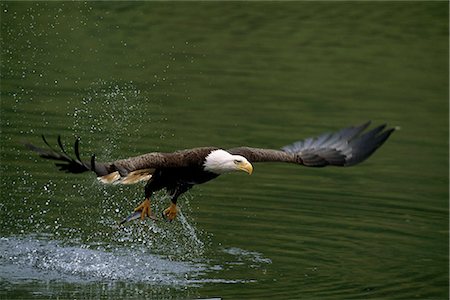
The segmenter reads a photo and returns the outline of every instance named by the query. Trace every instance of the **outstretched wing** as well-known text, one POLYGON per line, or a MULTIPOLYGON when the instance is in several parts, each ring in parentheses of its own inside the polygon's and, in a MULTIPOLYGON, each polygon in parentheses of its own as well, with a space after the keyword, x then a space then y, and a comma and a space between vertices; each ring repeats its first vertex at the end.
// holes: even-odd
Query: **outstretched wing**
POLYGON ((387 125, 381 125, 369 131, 363 133, 371 123, 367 123, 354 127, 349 127, 333 133, 326 133, 314 138, 309 138, 286 146, 279 150, 266 149, 243 147, 235 148, 228 150, 230 153, 244 156, 251 162, 287 162, 301 164, 310 167, 322 167, 330 165, 335 166, 351 166, 359 163, 365 160, 381 146, 396 128, 385 129, 387 125))
POLYGON ((168 153, 153 152, 137 156, 105 163, 98 163, 93 154, 89 161, 84 161, 80 158, 79 149, 79 139, 77 138, 74 145, 74 152, 75 158, 71 157, 67 152, 61 140, 61 136, 58 136, 58 143, 59 149, 55 150, 47 141, 43 135, 43 142, 47 145, 47 149, 41 148, 29 143, 24 144, 26 147, 39 154, 40 157, 58 161, 54 164, 61 170, 70 173, 80 173, 90 171, 95 172, 101 182, 108 183, 132 184, 141 181, 149 180, 157 168, 175 168, 201 165, 205 156, 215 148, 197 148, 168 153))
MULTIPOLYGON (((365 160, 386 141, 395 128, 385 129, 386 125, 382 125, 364 133, 370 122, 358 126, 345 128, 335 133, 327 133, 315 138, 311 138, 293 143, 278 150, 243 147, 229 149, 228 152, 244 156, 251 162, 286 162, 295 163, 311 167, 321 167, 329 165, 340 166, 349 166, 357 164, 365 160)), ((94 171, 101 182, 108 183, 117 183, 130 184, 150 179, 156 169, 165 168, 201 167, 205 158, 215 147, 196 148, 167 153, 154 152, 106 163, 98 163, 93 154, 89 161, 84 161, 80 158, 79 149, 79 142, 77 138, 74 145, 74 152, 75 158, 69 156, 64 147, 60 137, 58 139, 59 151, 52 148, 43 135, 44 143, 49 147, 46 149, 27 143, 26 146, 44 158, 57 161, 56 165, 61 170, 72 173, 80 173, 88 171, 94 171)))

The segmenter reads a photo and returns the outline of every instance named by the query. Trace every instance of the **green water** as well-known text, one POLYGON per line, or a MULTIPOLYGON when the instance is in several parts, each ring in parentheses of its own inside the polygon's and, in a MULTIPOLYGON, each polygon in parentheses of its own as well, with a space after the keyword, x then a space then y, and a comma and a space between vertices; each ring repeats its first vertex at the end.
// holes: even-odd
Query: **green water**
MULTIPOLYGON (((140 299, 221 297, 225 299, 330 299, 395 298, 448 299, 448 221, 448 65, 448 2, 281 2, 167 2, 1 2, 1 111, 0 298, 85 298, 140 299), (148 152, 213 145, 225 148, 244 145, 277 149, 294 141, 350 125, 359 124, 367 120, 401 127, 373 157, 357 167, 312 169, 282 164, 255 165, 254 175, 231 174, 195 188, 180 200, 181 216, 173 223, 145 221, 118 228, 116 223, 142 200, 143 187, 101 186, 91 174, 73 175, 58 172, 51 163, 37 158, 22 147, 23 140, 41 144, 40 135, 45 133, 54 144, 59 133, 70 148, 75 136, 81 136, 81 150, 86 157, 95 152, 99 160, 110 160, 148 152)), ((169 199, 159 193, 153 204, 157 213, 166 207, 169 199)))

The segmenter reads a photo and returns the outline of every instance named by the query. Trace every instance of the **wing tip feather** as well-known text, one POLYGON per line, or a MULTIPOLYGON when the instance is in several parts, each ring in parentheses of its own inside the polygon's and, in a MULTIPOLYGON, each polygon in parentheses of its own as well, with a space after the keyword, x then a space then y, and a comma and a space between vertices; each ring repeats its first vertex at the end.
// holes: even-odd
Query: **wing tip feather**
POLYGON ((316 167, 329 165, 340 166, 348 166, 355 165, 365 160, 373 154, 389 137, 393 132, 401 128, 397 127, 386 129, 387 124, 381 124, 367 131, 367 129, 372 123, 371 119, 357 126, 351 126, 330 134, 324 134, 312 139, 310 138, 295 142, 282 148, 282 150, 288 153, 295 153, 301 157, 303 165, 316 167))

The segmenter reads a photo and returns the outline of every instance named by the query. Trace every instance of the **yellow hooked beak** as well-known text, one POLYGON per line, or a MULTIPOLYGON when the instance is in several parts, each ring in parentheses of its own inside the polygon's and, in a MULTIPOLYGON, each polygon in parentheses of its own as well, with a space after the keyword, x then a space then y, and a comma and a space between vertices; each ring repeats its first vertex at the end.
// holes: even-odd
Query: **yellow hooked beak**
POLYGON ((250 175, 252 174, 253 170, 253 166, 248 162, 242 162, 238 164, 238 168, 243 171, 244 171, 250 175))

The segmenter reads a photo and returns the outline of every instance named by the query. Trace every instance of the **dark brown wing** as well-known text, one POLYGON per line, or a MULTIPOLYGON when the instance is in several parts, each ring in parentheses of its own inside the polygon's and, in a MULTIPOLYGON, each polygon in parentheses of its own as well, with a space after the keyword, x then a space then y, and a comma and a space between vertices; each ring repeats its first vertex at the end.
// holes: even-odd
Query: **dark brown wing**
POLYGON ((176 151, 171 153, 165 153, 157 152, 149 153, 138 156, 107 163, 105 163, 106 168, 110 171, 116 170, 120 172, 123 170, 127 172, 149 168, 170 168, 193 167, 200 167, 203 165, 204 159, 210 152, 219 148, 211 147, 202 147, 176 151))
POLYGON ((309 138, 284 147, 280 150, 265 149, 244 147, 235 148, 228 150, 230 153, 244 156, 251 162, 285 162, 296 163, 311 167, 322 167, 330 165, 337 166, 351 166, 359 163, 365 160, 381 146, 388 138, 395 128, 385 130, 386 125, 379 126, 363 134, 371 122, 366 123, 355 127, 349 127, 333 133, 326 133, 314 138, 309 138))
POLYGON ((57 161, 56 165, 60 170, 72 173, 80 173, 88 171, 92 171, 96 173, 98 177, 103 177, 103 182, 110 183, 114 182, 131 183, 147 178, 158 168, 170 168, 200 166, 203 164, 204 159, 212 150, 217 149, 212 147, 198 148, 177 151, 172 153, 161 153, 157 152, 144 154, 139 156, 113 161, 114 162, 100 163, 96 162, 95 155, 92 155, 90 161, 85 161, 81 160, 79 152, 79 139, 76 139, 74 146, 74 153, 76 158, 73 158, 67 154, 60 137, 58 139, 59 150, 55 150, 42 135, 44 142, 48 147, 48 149, 41 148, 29 143, 25 144, 26 147, 39 154, 40 157, 57 161), (135 181, 130 179, 135 177, 135 181))
POLYGON ((280 150, 268 149, 259 148, 243 147, 236 147, 238 148, 227 149, 228 152, 234 155, 240 155, 246 158, 249 162, 253 163, 260 162, 281 162, 298 163, 302 163, 298 155, 280 150))

